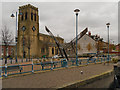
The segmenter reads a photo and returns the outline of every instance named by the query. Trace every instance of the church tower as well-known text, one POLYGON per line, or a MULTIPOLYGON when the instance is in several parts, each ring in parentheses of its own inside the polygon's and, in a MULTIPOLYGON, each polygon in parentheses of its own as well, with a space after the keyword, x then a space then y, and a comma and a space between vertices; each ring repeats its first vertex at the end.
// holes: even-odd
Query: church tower
POLYGON ((17 49, 18 47, 17 53, 18 57, 29 58, 34 57, 32 58, 38 57, 38 50, 39 46, 38 48, 39 36, 39 19, 38 12, 38 8, 35 7, 29 4, 27 5, 26 5, 19 7, 18 23, 18 38, 17 49))

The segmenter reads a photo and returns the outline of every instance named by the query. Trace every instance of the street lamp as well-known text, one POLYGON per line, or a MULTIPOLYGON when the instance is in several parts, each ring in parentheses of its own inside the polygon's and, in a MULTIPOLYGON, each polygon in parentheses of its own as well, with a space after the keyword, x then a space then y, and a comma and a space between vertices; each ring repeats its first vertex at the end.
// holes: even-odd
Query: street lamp
POLYGON ((24 26, 22 27, 23 33, 23 60, 25 56, 24 45, 25 41, 24 43, 24 32, 26 29, 26 27, 24 26))
POLYGON ((80 10, 79 9, 75 9, 74 11, 76 15, 76 64, 78 67, 78 57, 77 53, 78 55, 77 48, 77 40, 78 36, 77 38, 78 28, 78 12, 80 12, 80 10))
MULTIPOLYGON (((16 33, 15 37, 16 47, 16 51, 15 55, 16 59, 16 64, 17 62, 17 12, 16 10, 16 33)), ((14 18, 15 16, 12 12, 11 17, 14 18)), ((24 15, 21 13, 19 13, 19 15, 24 15)))
MULTIPOLYGON (((33 32, 33 39, 35 39, 34 36, 35 36, 34 33, 36 29, 34 25, 32 28, 33 32)), ((35 57, 33 53, 32 58, 34 58, 35 57)), ((34 41, 35 43, 35 40, 34 41)))
MULTIPOLYGON (((15 37, 16 47, 16 54, 15 52, 16 59, 15 57, 16 61, 17 64, 17 11, 16 13, 16 33, 15 37)), ((14 14, 11 14, 12 19, 14 16, 15 18, 14 14)))
POLYGON ((109 27, 110 23, 105 24, 107 25, 108 33, 108 63, 109 61, 109 27))

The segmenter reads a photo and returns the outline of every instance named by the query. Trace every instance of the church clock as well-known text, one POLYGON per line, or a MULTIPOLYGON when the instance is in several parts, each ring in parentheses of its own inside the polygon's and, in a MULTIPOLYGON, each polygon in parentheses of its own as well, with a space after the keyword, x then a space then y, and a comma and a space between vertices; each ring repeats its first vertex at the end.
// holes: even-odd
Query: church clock
POLYGON ((34 32, 36 30, 35 26, 33 26, 32 29, 34 32))
POLYGON ((22 30, 25 31, 26 29, 25 25, 24 27, 23 25, 22 30))

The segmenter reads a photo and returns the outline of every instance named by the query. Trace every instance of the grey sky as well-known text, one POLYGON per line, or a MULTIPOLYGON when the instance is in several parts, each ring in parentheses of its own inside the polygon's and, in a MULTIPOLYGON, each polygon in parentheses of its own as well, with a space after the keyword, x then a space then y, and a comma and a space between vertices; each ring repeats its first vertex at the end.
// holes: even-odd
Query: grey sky
MULTIPOLYGON (((97 34, 101 36, 105 41, 107 40, 107 36, 106 23, 109 22, 111 23, 110 28, 110 39, 113 43, 114 40, 116 44, 118 41, 118 3, 116 2, 65 2, 67 3, 63 2, 40 2, 34 3, 36 2, 32 2, 30 4, 35 5, 33 6, 38 7, 39 11, 39 30, 42 34, 43 33, 47 34, 46 30, 45 32, 44 26, 48 26, 48 28, 52 31, 54 35, 58 35, 64 38, 66 42, 67 41, 71 41, 70 40, 75 37, 75 15, 74 10, 75 8, 79 8, 80 9, 79 18, 79 28, 78 32, 80 33, 81 31, 87 27, 88 27, 89 31, 91 31, 92 34, 97 34)), ((6 2, 2 3, 2 25, 7 25, 10 30, 13 31, 13 35, 15 32, 15 18, 10 18, 11 13, 15 13, 19 7, 20 6, 24 5, 29 4, 28 2, 21 2, 17 3, 13 2, 6 2)))

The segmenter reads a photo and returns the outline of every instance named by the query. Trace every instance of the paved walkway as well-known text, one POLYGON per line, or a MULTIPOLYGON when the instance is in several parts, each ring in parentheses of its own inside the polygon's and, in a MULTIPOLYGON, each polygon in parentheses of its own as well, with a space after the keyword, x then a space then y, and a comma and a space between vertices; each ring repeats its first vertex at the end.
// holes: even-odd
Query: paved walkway
POLYGON ((67 84, 80 80, 82 80, 92 77, 92 76, 100 74, 113 69, 113 65, 111 64, 107 65, 99 64, 90 64, 90 65, 82 67, 76 67, 63 69, 55 70, 47 72, 43 72, 35 74, 31 74, 29 75, 16 77, 5 79, 2 81, 2 84, 3 88, 51 88, 60 87, 67 84), (79 72, 83 71, 83 74, 82 74, 79 72))

